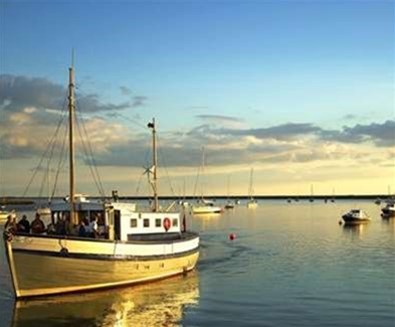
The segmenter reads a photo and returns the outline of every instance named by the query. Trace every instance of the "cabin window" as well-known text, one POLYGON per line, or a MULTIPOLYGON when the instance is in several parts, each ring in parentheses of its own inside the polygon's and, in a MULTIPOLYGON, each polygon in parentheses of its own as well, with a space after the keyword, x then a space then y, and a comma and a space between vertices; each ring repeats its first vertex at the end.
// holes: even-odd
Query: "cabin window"
POLYGON ((178 227, 178 220, 179 219, 175 218, 174 217, 172 225, 175 227, 178 227))
POLYGON ((145 218, 143 221, 143 225, 146 229, 147 228, 150 226, 149 220, 150 221, 149 219, 145 218))
POLYGON ((155 227, 161 227, 161 220, 162 219, 159 218, 155 219, 155 227))
POLYGON ((131 219, 130 222, 130 227, 132 228, 136 228, 137 226, 137 219, 131 219))

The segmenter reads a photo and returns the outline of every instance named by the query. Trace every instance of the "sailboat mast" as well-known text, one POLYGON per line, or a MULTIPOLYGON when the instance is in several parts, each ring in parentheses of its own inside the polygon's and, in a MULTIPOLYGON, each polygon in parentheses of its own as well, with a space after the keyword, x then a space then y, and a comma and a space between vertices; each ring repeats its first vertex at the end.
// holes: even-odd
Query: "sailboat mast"
POLYGON ((201 167, 202 165, 202 171, 201 176, 202 174, 201 192, 201 197, 203 202, 204 202, 204 198, 203 193, 204 186, 205 170, 205 149, 203 145, 202 150, 202 162, 201 167))
POLYGON ((69 170, 70 168, 69 175, 69 187, 70 187, 69 191, 70 213, 70 222, 73 224, 78 224, 77 218, 75 213, 75 186, 74 165, 75 161, 74 156, 74 135, 73 137, 74 125, 75 102, 74 93, 74 71, 73 66, 69 68, 68 104, 69 114, 69 170))
POLYGON ((152 184, 154 195, 154 206, 153 210, 156 212, 159 211, 159 203, 157 189, 157 144, 156 135, 155 118, 152 118, 152 123, 148 123, 148 127, 152 129, 152 134, 153 154, 153 184, 152 184))
POLYGON ((253 187, 253 174, 254 170, 255 169, 251 168, 250 173, 250 178, 249 193, 250 198, 252 199, 254 194, 253 187))

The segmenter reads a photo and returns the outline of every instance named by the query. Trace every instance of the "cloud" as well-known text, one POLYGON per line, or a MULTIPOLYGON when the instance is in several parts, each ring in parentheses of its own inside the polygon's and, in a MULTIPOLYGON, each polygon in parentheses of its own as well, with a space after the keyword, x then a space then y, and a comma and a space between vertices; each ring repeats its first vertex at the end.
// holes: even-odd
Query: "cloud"
POLYGON ((46 108, 61 108, 62 102, 66 95, 66 91, 63 87, 44 78, 31 78, 23 76, 5 75, 0 75, 0 87, 1 91, 0 96, 0 102, 4 111, 20 111, 27 107, 46 108))
MULTIPOLYGON (((67 94, 67 89, 63 86, 55 83, 47 79, 43 78, 8 75, 4 74, 0 76, 0 107, 3 112, 13 112, 26 110, 26 108, 36 108, 37 110, 50 109, 60 110, 65 106, 67 94)), ((135 108, 143 105, 148 98, 144 96, 136 96, 132 97, 127 101, 120 103, 103 103, 98 95, 94 93, 85 94, 76 92, 77 103, 77 107, 85 113, 91 113, 107 111, 118 111, 130 108, 135 108)), ((121 87, 124 95, 130 95, 131 91, 125 87, 121 87)))
POLYGON ((131 96, 133 94, 132 90, 125 86, 120 86, 120 90, 121 94, 127 96, 131 96))
POLYGON ((340 130, 321 130, 319 134, 322 139, 325 140, 335 141, 345 143, 357 143, 372 142, 376 145, 380 147, 390 147, 395 145, 395 120, 388 120, 383 123, 373 123, 364 125, 358 124, 353 127, 349 127, 345 126, 340 130))
POLYGON ((229 116, 209 114, 199 114, 201 115, 196 115, 195 117, 205 122, 206 124, 231 128, 242 128, 245 126, 245 122, 243 118, 229 116))
POLYGON ((353 114, 347 114, 343 116, 342 119, 345 120, 354 120, 358 118, 358 116, 353 114))
POLYGON ((253 136, 260 139, 266 139, 271 138, 281 140, 285 140, 294 138, 303 135, 314 134, 322 130, 321 128, 308 123, 288 123, 266 128, 250 129, 241 129, 237 130, 231 129, 220 129, 215 132, 220 134, 239 135, 248 135, 253 136))
POLYGON ((147 101, 147 97, 143 96, 134 96, 132 99, 131 107, 135 108, 137 107, 144 106, 146 101, 147 101))

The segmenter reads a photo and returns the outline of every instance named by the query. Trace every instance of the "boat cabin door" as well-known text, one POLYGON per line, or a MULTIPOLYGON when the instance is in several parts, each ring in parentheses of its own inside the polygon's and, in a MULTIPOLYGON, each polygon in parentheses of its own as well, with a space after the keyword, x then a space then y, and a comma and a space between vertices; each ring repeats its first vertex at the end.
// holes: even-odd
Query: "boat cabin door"
POLYGON ((106 215, 107 221, 106 223, 108 227, 108 239, 110 240, 114 240, 114 211, 113 207, 106 207, 105 212, 106 210, 106 215))

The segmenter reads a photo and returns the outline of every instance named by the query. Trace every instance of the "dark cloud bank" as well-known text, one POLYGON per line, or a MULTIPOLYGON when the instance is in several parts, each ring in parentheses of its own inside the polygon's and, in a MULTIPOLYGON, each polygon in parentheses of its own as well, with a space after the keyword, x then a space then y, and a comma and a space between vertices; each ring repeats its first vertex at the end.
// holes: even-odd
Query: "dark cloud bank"
MULTIPOLYGON (((17 76, 4 74, 0 76, 0 106, 4 112, 16 112, 21 111, 27 107, 32 107, 44 109, 52 109, 59 110, 63 108, 67 94, 67 89, 63 86, 52 82, 44 78, 32 78, 24 76, 17 76)), ((77 98, 78 100, 77 104, 80 110, 86 113, 91 113, 107 111, 117 111, 129 108, 136 108, 144 105, 147 99, 146 97, 137 95, 133 96, 125 91, 128 89, 122 86, 121 93, 129 96, 127 101, 118 104, 101 102, 98 94, 79 94, 77 98)))

